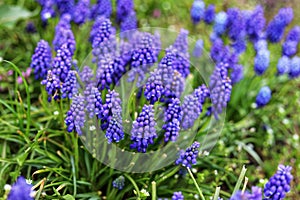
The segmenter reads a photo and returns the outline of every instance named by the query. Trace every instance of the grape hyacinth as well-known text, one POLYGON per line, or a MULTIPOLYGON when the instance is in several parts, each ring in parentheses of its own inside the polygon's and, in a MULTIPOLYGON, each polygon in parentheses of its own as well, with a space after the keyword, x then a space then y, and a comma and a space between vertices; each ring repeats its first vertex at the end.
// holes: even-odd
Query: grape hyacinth
POLYGON ((251 189, 251 193, 248 193, 248 200, 262 200, 262 188, 254 186, 252 186, 251 189))
POLYGON ((93 58, 93 62, 96 62, 98 66, 101 65, 101 60, 104 59, 108 59, 105 57, 109 57, 115 55, 116 51, 116 45, 115 30, 112 26, 111 20, 100 17, 95 22, 91 31, 92 48, 93 48, 92 52, 94 57, 93 58))
POLYGON ((255 58, 254 63, 254 69, 256 74, 258 75, 262 75, 266 71, 269 66, 270 62, 270 54, 269 50, 265 49, 261 49, 263 50, 259 50, 255 58))
POLYGON ((95 81, 93 79, 94 77, 93 70, 88 66, 84 66, 81 72, 79 72, 79 77, 82 82, 86 85, 95 81))
POLYGON ((193 56, 197 58, 201 57, 202 55, 203 50, 204 46, 203 41, 204 40, 200 39, 196 42, 193 52, 193 56))
POLYGON ((262 87, 256 97, 256 103, 258 107, 262 107, 269 103, 269 102, 271 99, 271 91, 269 87, 267 86, 263 86, 265 87, 262 87))
POLYGON ((297 56, 296 56, 292 58, 290 62, 289 74, 289 78, 291 79, 299 77, 300 73, 300 58, 297 56))
POLYGON ((68 73, 67 77, 61 87, 62 98, 67 98, 72 99, 72 98, 78 91, 78 84, 76 75, 76 71, 72 70, 71 69, 68 73))
POLYGON ((246 50, 247 46, 247 40, 246 42, 245 38, 239 38, 238 40, 234 41, 231 45, 231 46, 235 51, 235 53, 240 54, 244 52, 246 50))
POLYGON ((66 44, 63 44, 60 49, 57 50, 57 52, 56 56, 53 61, 53 65, 52 72, 59 78, 61 82, 64 82, 67 77, 68 73, 70 70, 72 66, 72 55, 70 51, 68 49, 66 44))
MULTIPOLYGON (((168 102, 170 98, 180 98, 183 91, 184 91, 185 85, 185 80, 183 76, 176 70, 174 70, 172 74, 171 72, 170 74, 172 77, 171 82, 165 82, 165 86, 164 99, 160 101, 164 102, 168 102)), ((163 79, 164 81, 168 79, 163 79)))
POLYGON ((250 16, 247 18, 246 23, 246 31, 249 37, 252 41, 257 41, 262 33, 264 28, 266 24, 266 20, 264 16, 264 11, 262 6, 261 5, 257 5, 259 6, 256 6, 255 10, 251 12, 250 16))
POLYGON ((111 113, 110 117, 106 131, 105 136, 107 139, 109 144, 113 142, 117 142, 121 141, 124 137, 123 127, 122 122, 122 112, 121 101, 119 97, 118 98, 118 93, 114 93, 113 96, 110 92, 110 98, 107 98, 106 101, 105 105, 102 107, 106 108, 103 110, 106 111, 111 105, 111 113))
POLYGON ((106 99, 104 104, 103 105, 103 110, 101 113, 101 126, 102 130, 106 130, 108 128, 110 120, 114 117, 121 115, 122 109, 121 104, 121 100, 118 93, 116 91, 112 90, 107 94, 106 95, 106 99))
POLYGON ((69 23, 67 20, 69 19, 68 16, 70 15, 64 15, 58 24, 55 29, 55 36, 53 40, 53 44, 55 51, 57 51, 62 48, 63 45, 65 45, 72 56, 73 56, 76 49, 76 44, 74 36, 69 23), (66 19, 63 18, 65 17, 66 19))
POLYGON ((55 17, 55 12, 54 8, 55 0, 46 0, 44 1, 40 1, 40 3, 42 7, 41 13, 40 16, 41 14, 41 19, 44 25, 46 25, 48 23, 48 19, 55 17))
POLYGON ((206 24, 210 24, 214 21, 215 17, 215 7, 212 3, 210 6, 209 4, 204 13, 204 21, 206 24))
POLYGON ((61 88, 60 81, 58 77, 50 70, 49 70, 47 74, 47 75, 46 79, 42 80, 41 83, 41 84, 46 86, 46 90, 48 94, 48 101, 51 102, 52 98, 55 100, 59 99, 60 95, 59 92, 61 88))
POLYGON ((211 111, 214 115, 216 119, 218 119, 218 115, 222 113, 224 108, 226 108, 228 103, 230 99, 232 87, 230 78, 229 78, 227 72, 228 74, 227 68, 228 70, 228 64, 220 63, 218 64, 217 64, 213 73, 210 78, 210 83, 209 88, 210 86, 210 92, 212 103, 212 111, 211 111))
POLYGON ((290 57, 291 57, 297 53, 298 49, 298 42, 292 41, 285 41, 282 46, 283 47, 282 50, 282 54, 287 56, 290 57))
POLYGON ((175 162, 176 166, 177 165, 181 164, 183 167, 191 168, 192 166, 192 165, 196 164, 199 151, 200 143, 196 141, 193 144, 184 151, 185 150, 181 150, 179 153, 179 157, 175 162))
POLYGON ((231 196, 229 200, 249 200, 248 197, 248 192, 237 191, 236 193, 231 196))
POLYGON ((90 14, 90 10, 89 8, 90 4, 90 0, 79 0, 75 7, 74 8, 72 15, 73 16, 73 20, 75 23, 80 25, 85 23, 88 18, 90 14))
POLYGON ((213 27, 214 32, 218 35, 222 35, 226 30, 227 22, 227 15, 226 13, 222 11, 223 12, 219 12, 215 17, 215 23, 213 27))
POLYGON ((188 34, 189 34, 188 30, 182 29, 181 28, 180 32, 177 37, 173 45, 171 45, 181 53, 189 52, 188 51, 188 34))
POLYGON ((135 149, 139 152, 141 152, 145 153, 147 148, 149 145, 154 143, 154 140, 157 136, 155 128, 156 124, 154 117, 154 114, 153 105, 144 105, 142 109, 142 111, 132 125, 131 136, 132 143, 130 146, 131 149, 135 149))
POLYGON ((206 99, 210 97, 210 92, 208 88, 207 89, 206 85, 202 84, 202 85, 195 89, 193 93, 193 95, 197 98, 199 103, 201 106, 201 112, 202 110, 202 106, 204 103, 206 99))
POLYGON ((228 35, 231 40, 235 41, 239 39, 244 39, 246 26, 245 25, 245 20, 243 15, 239 9, 237 8, 229 8, 227 12, 227 21, 226 25, 228 30, 228 35))
POLYGON ((171 141, 175 142, 179 134, 180 128, 180 124, 182 117, 182 110, 180 104, 180 100, 177 98, 172 98, 170 102, 167 106, 164 117, 164 121, 165 123, 162 127, 163 130, 164 128, 164 141, 166 142, 171 141))
POLYGON ((219 62, 220 62, 224 55, 224 45, 222 39, 218 38, 216 39, 215 39, 213 43, 211 48, 210 55, 213 60, 218 63, 219 62))
POLYGON ((115 179, 112 183, 114 188, 118 188, 116 189, 121 190, 124 188, 125 184, 125 180, 124 176, 119 176, 119 177, 115 179))
POLYGON ((290 67, 290 62, 291 62, 289 58, 290 57, 284 56, 282 56, 279 60, 277 66, 277 75, 282 75, 288 72, 290 67))
POLYGON ((117 15, 117 21, 120 22, 124 20, 129 14, 131 12, 134 10, 134 4, 133 0, 117 0, 117 11, 116 9, 117 15))
POLYGON ((192 20, 195 25, 199 23, 204 16, 205 9, 205 5, 203 1, 201 0, 194 0, 194 1, 191 8, 190 12, 191 18, 192 20))
POLYGON ((293 177, 291 173, 292 167, 288 166, 280 165, 279 164, 277 172, 274 174, 266 184, 264 188, 264 200, 270 199, 275 200, 277 200, 284 199, 287 192, 288 193, 290 190, 290 184, 293 177))
POLYGON ((133 11, 129 13, 120 24, 121 32, 120 34, 122 38, 123 37, 130 38, 132 34, 133 33, 129 30, 136 30, 137 28, 137 22, 136 15, 135 11, 133 11))
POLYGON ((97 0, 96 4, 92 6, 90 16, 90 18, 94 20, 102 16, 106 18, 110 18, 110 17, 112 13, 112 7, 111 0, 97 0))
POLYGON ((293 12, 292 8, 281 8, 273 19, 268 25, 266 32, 267 37, 269 41, 274 43, 279 42, 282 38, 284 34, 284 30, 287 25, 292 21, 293 17, 293 12))
POLYGON ((67 13, 70 14, 73 12, 74 5, 74 3, 75 5, 74 0, 55 0, 59 13, 62 15, 67 13))
POLYGON ((90 83, 85 86, 84 94, 86 98, 86 109, 89 114, 89 117, 90 119, 94 117, 95 116, 97 116, 98 119, 101 118, 102 106, 102 100, 101 95, 97 88, 93 86, 94 85, 90 83))
POLYGON ((145 85, 145 89, 144 94, 147 100, 150 101, 150 104, 153 104, 159 100, 164 93, 164 87, 162 77, 160 71, 161 70, 156 69, 155 71, 150 73, 150 76, 147 81, 145 85))
POLYGON ((149 33, 143 33, 141 37, 140 35, 140 40, 136 48, 132 51, 131 58, 131 69, 128 74, 129 78, 128 79, 129 82, 133 82, 135 80, 136 76, 138 76, 137 85, 138 87, 141 86, 145 78, 145 76, 149 69, 157 60, 157 53, 155 49, 154 40, 155 40, 154 36, 149 33))
POLYGON ((32 189, 33 186, 32 185, 27 183, 25 178, 23 176, 19 176, 16 181, 13 185, 8 195, 7 200, 33 200, 34 195, 34 191, 32 189))
POLYGON ((261 50, 264 50, 268 48, 268 44, 266 40, 262 39, 260 40, 259 40, 256 42, 254 44, 255 51, 258 52, 261 50))
POLYGON ((197 120, 201 113, 201 109, 202 107, 199 102, 197 97, 196 97, 192 94, 184 96, 184 100, 182 106, 183 115, 181 123, 183 129, 185 130, 194 126, 194 122, 197 120))
POLYGON ((286 40, 289 41, 294 41, 299 42, 300 40, 300 26, 296 26, 292 28, 287 35, 286 40))
POLYGON ((120 110, 120 114, 113 114, 112 118, 110 119, 108 127, 106 131, 105 135, 107 139, 109 144, 113 142, 117 142, 121 141, 124 137, 123 127, 122 122, 121 112, 120 110))
POLYGON ((69 110, 66 115, 65 122, 65 123, 67 126, 67 131, 70 132, 75 131, 79 134, 77 135, 82 135, 82 131, 81 128, 85 127, 84 126, 85 120, 85 98, 81 95, 77 95, 72 98, 72 102, 69 110))
POLYGON ((173 62, 173 70, 175 70, 178 72, 185 78, 189 75, 190 71, 189 53, 186 51, 180 51, 177 49, 173 47, 175 46, 171 46, 165 51, 168 53, 172 53, 175 57, 174 61, 173 62))
POLYGON ((183 196, 182 192, 178 191, 180 192, 174 192, 172 198, 172 200, 184 200, 184 196, 183 196))
POLYGON ((105 89, 109 89, 110 87, 113 83, 113 77, 114 73, 113 64, 113 60, 110 58, 106 58, 108 59, 102 59, 97 63, 100 63, 97 70, 96 74, 97 86, 100 91, 104 90, 105 89))
POLYGON ((48 43, 44 40, 40 40, 38 43, 34 53, 32 56, 31 61, 30 67, 33 69, 34 69, 35 79, 42 79, 46 78, 48 70, 51 68, 52 57, 51 53, 51 49, 48 43))
POLYGON ((230 76, 230 78, 232 82, 232 84, 236 84, 237 83, 241 80, 242 80, 244 75, 243 73, 244 69, 242 65, 238 64, 237 64, 233 66, 232 69, 230 76))

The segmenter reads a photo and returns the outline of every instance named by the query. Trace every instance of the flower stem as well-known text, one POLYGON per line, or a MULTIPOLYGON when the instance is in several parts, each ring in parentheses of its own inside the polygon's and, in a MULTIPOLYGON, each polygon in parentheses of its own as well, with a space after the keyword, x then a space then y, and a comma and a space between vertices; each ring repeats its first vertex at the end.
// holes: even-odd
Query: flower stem
POLYGON ((219 195, 220 191, 220 187, 216 187, 216 190, 214 195, 213 200, 218 200, 219 195))
POLYGON ((152 181, 152 200, 156 200, 156 182, 154 181, 152 181))
POLYGON ((238 191, 245 176, 245 174, 247 170, 244 165, 243 167, 239 177, 234 189, 232 195, 233 195, 238 191))
POLYGON ((205 197, 204 197, 202 192, 193 175, 190 169, 190 168, 187 167, 187 169, 194 183, 194 185, 195 185, 202 200, 205 200, 205 197))

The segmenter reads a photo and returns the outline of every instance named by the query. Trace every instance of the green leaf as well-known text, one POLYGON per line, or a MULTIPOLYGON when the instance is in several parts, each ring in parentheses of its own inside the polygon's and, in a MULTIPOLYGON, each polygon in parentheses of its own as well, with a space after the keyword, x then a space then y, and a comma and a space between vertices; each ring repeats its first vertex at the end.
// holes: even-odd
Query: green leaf
POLYGON ((4 5, 0 5, 0 24, 9 28, 13 28, 14 27, 16 22, 21 19, 28 18, 34 15, 33 14, 33 13, 23 8, 18 6, 14 6, 8 5, 2 4, 4 5))
POLYGON ((68 200, 75 200, 75 198, 69 194, 68 194, 64 196, 63 195, 63 199, 68 200))

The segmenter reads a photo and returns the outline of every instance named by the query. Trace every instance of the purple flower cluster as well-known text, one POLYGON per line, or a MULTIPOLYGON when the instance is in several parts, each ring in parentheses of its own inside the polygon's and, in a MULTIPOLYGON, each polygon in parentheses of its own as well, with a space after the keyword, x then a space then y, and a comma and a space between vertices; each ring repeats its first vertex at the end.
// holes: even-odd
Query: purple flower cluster
POLYGON ((240 40, 244 40, 245 35, 246 31, 246 25, 245 21, 244 16, 241 11, 237 8, 229 8, 227 12, 227 20, 226 27, 227 25, 228 34, 229 38, 234 41, 240 40))
POLYGON ((183 129, 187 129, 193 127, 194 125, 194 123, 198 118, 201 113, 201 110, 202 106, 200 106, 199 102, 197 97, 196 97, 192 94, 184 96, 184 100, 182 106, 183 115, 181 123, 183 129))
POLYGON ((90 0, 79 0, 77 4, 75 6, 73 10, 72 17, 73 15, 73 20, 75 23, 80 25, 85 23, 88 18, 90 14, 90 10, 89 8, 90 4, 90 0))
POLYGON ((125 184, 125 180, 124 176, 119 176, 119 177, 115 179, 112 183, 113 187, 119 189, 117 190, 122 190, 124 188, 125 184))
POLYGON ((290 62, 292 61, 288 58, 290 57, 284 56, 282 56, 279 60, 277 66, 277 75, 282 75, 288 72, 290 67, 290 62))
POLYGON ((74 4, 74 0, 55 0, 58 10, 61 15, 68 13, 68 14, 72 14, 75 2, 74 4))
POLYGON ((196 164, 199 151, 200 143, 196 141, 193 144, 184 151, 185 150, 181 150, 179 153, 179 157, 175 162, 176 166, 177 165, 181 164, 183 167, 191 168, 192 166, 192 165, 196 164))
POLYGON ((147 100, 150 101, 150 104, 154 104, 156 102, 161 98, 164 93, 165 88, 164 87, 162 77, 159 69, 154 70, 156 71, 150 73, 150 77, 148 78, 146 83, 145 85, 145 89, 144 94, 147 100))
POLYGON ((8 195, 7 200, 33 200, 33 193, 34 191, 32 189, 33 186, 32 185, 27 183, 24 177, 20 176, 19 176, 16 181, 13 185, 8 195))
POLYGON ((233 64, 232 70, 230 76, 230 78, 232 82, 232 84, 236 84, 237 83, 241 80, 243 79, 244 75, 244 68, 243 66, 239 64, 235 64, 234 66, 233 64))
POLYGON ((291 173, 292 167, 288 166, 280 165, 279 164, 277 172, 274 174, 266 184, 264 188, 264 195, 265 199, 269 199, 276 200, 284 199, 287 192, 288 193, 290 190, 290 184, 293 177, 291 173))
POLYGON ((48 101, 51 102, 52 98, 55 100, 59 99, 60 97, 59 93, 60 93, 61 86, 60 84, 60 80, 50 69, 47 74, 47 78, 41 81, 41 84, 46 86, 46 90, 48 94, 48 101))
POLYGON ((145 153, 147 148, 149 145, 154 143, 154 140, 157 136, 155 128, 156 124, 154 117, 154 114, 153 105, 144 105, 142 109, 142 111, 132 125, 131 136, 132 143, 130 146, 131 149, 135 149, 139 152, 141 152, 145 153))
POLYGON ((93 81, 94 76, 93 71, 89 66, 84 66, 81 72, 79 72, 79 76, 81 81, 85 84, 87 85, 88 84, 93 82, 94 80, 93 81))
POLYGON ((55 29, 55 35, 53 40, 53 44, 55 51, 57 51, 62 48, 63 45, 65 45, 72 56, 73 56, 76 49, 76 44, 75 39, 73 33, 71 29, 70 23, 71 19, 71 15, 67 14, 64 14, 60 19, 60 20, 55 29))
POLYGON ((85 119, 85 99, 83 96, 79 95, 72 97, 72 102, 69 110, 66 115, 65 122, 65 123, 67 126, 67 131, 70 132, 75 131, 80 135, 82 135, 82 130, 80 129, 84 127, 85 119))
POLYGON ((269 66, 270 62, 270 51, 267 49, 260 49, 257 53, 254 62, 254 69, 257 75, 262 75, 266 71, 269 66))
POLYGON ((264 11, 262 6, 258 5, 259 6, 256 6, 255 10, 253 10, 249 16, 246 21, 246 31, 249 37, 252 41, 257 41, 261 35, 266 24, 266 20, 264 16, 264 11))
POLYGON ((181 30, 175 41, 173 45, 172 45, 166 50, 167 54, 170 53, 171 53, 175 56, 175 60, 173 62, 173 69, 176 70, 185 78, 189 75, 190 71, 189 53, 188 50, 188 36, 189 32, 187 30, 183 29, 181 29, 181 30))
MULTIPOLYGON (((116 91, 112 90, 107 94, 106 95, 106 99, 104 104, 103 105, 101 115, 101 126, 102 130, 107 130, 110 125, 110 122, 112 118, 116 118, 114 119, 117 120, 117 118, 121 118, 122 109, 121 104, 121 100, 118 93, 116 91)), ((113 121, 111 124, 112 125, 113 125, 113 121)), ((122 123, 118 124, 121 125, 121 124, 122 123)), ((120 126, 119 128, 121 128, 120 126)), ((107 134, 109 134, 108 132, 107 134)))
POLYGON ((134 4, 133 0, 117 0, 117 19, 120 23, 121 22, 132 12, 134 8, 134 4))
POLYGON ((215 7, 212 3, 211 5, 208 5, 204 13, 204 22, 208 24, 210 24, 214 21, 215 17, 215 7))
POLYGON ((299 26, 296 26, 292 29, 291 29, 286 38, 285 42, 283 43, 282 54, 287 56, 290 57, 296 54, 298 50, 298 46, 300 39, 300 28, 299 26))
POLYGON ((136 30, 137 28, 137 20, 135 11, 131 11, 124 19, 121 23, 120 25, 121 33, 120 33, 122 38, 123 37, 130 38, 132 33, 131 32, 130 30, 136 30))
POLYGON ((266 32, 267 37, 269 41, 274 43, 279 42, 282 38, 284 34, 284 30, 287 25, 292 21, 293 17, 293 12, 292 8, 281 8, 273 19, 268 25, 266 32))
POLYGON ((31 61, 30 67, 34 69, 35 79, 44 79, 47 75, 48 70, 51 68, 52 57, 51 53, 51 49, 48 43, 44 40, 40 40, 38 43, 34 53, 32 56, 31 61))
POLYGON ((164 141, 166 142, 171 141, 175 142, 179 134, 180 128, 180 124, 182 117, 182 110, 180 104, 180 100, 177 98, 172 98, 170 102, 171 103, 168 103, 164 116, 164 120, 165 124, 162 127, 163 130, 164 128, 164 141))
POLYGON ((204 16, 205 9, 205 5, 203 1, 201 0, 194 0, 194 1, 191 8, 190 12, 191 18, 192 20, 195 25, 199 23, 204 16))
POLYGON ((218 115, 222 113, 223 109, 227 107, 227 103, 229 102, 231 94, 232 87, 230 78, 228 76, 228 64, 220 63, 218 64, 217 64, 213 73, 210 78, 210 83, 209 88, 210 86, 210 95, 212 102, 212 112, 214 115, 216 119, 218 119, 218 115))
POLYGON ((180 192, 174 192, 172 198, 172 200, 184 200, 184 196, 183 196, 182 192, 178 191, 180 192))
POLYGON ((55 17, 55 12, 54 8, 55 0, 40 0, 39 2, 42 7, 42 10, 40 16, 41 14, 41 19, 44 24, 47 24, 48 20, 49 19, 55 17))
POLYGON ((290 62, 289 74, 288 72, 288 74, 291 79, 296 78, 300 76, 300 58, 297 56, 296 56, 292 58, 290 62))
POLYGON ((199 103, 201 107, 200 111, 201 110, 202 112, 202 106, 204 103, 206 99, 210 97, 210 92, 208 88, 207 89, 206 85, 202 84, 202 85, 195 89, 193 93, 193 95, 197 98, 199 103))
POLYGON ((258 107, 262 107, 266 105, 271 99, 271 91, 269 87, 267 86, 265 86, 261 88, 257 96, 256 97, 256 103, 258 107))
POLYGON ((61 82, 65 82, 65 80, 67 77, 68 73, 70 70, 72 66, 72 55, 68 48, 66 44, 63 44, 57 51, 56 57, 55 57, 53 61, 53 65, 52 72, 59 78, 61 82))
POLYGON ((216 33, 218 35, 223 35, 221 34, 225 33, 227 25, 227 19, 228 17, 226 13, 222 11, 217 14, 216 14, 215 18, 215 22, 213 27, 214 33, 216 33))
POLYGON ((150 67, 157 61, 157 52, 155 44, 155 37, 149 33, 143 33, 140 35, 138 35, 136 39, 140 41, 136 44, 136 48, 132 50, 130 63, 131 69, 128 74, 129 78, 128 79, 129 82, 133 82, 137 75, 137 87, 141 86, 143 81, 144 81, 146 73, 148 72, 150 67))
POLYGON ((231 196, 229 200, 262 200, 262 189, 258 187, 255 187, 255 186, 251 188, 251 193, 247 191, 243 192, 241 191, 237 191, 236 193, 231 196))
POLYGON ((97 85, 98 89, 101 91, 105 89, 109 89, 110 87, 113 83, 113 77, 114 73, 113 64, 113 60, 109 58, 105 59, 106 58, 102 59, 98 62, 98 67, 96 75, 97 85))
POLYGON ((111 16, 112 12, 112 7, 111 0, 97 0, 96 4, 92 6, 91 11, 91 13, 90 18, 95 20, 96 19, 99 17, 104 16, 102 17, 109 18, 111 16))
POLYGON ((94 118, 92 117, 97 116, 98 119, 101 118, 102 110, 103 110, 102 105, 102 100, 101 95, 98 89, 91 84, 87 84, 85 87, 84 94, 86 98, 86 109, 89 114, 89 118, 94 118))
POLYGON ((78 90, 78 86, 76 74, 76 71, 72 70, 71 69, 68 73, 67 77, 61 87, 62 98, 67 98, 72 99, 72 98, 76 93, 77 95, 78 90))

